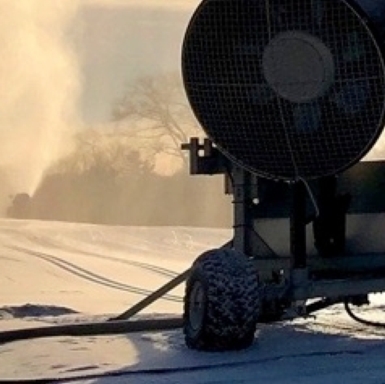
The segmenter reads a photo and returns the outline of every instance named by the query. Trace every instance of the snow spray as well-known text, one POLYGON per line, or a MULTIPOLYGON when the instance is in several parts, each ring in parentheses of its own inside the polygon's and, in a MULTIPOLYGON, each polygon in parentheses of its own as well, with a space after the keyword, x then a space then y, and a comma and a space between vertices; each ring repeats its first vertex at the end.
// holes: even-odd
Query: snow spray
POLYGON ((70 42, 70 28, 78 10, 78 0, 65 1, 61 0, 0 0, 0 13, 2 17, 0 25, 0 176, 0 211, 9 201, 2 202, 7 195, 20 191, 32 194, 37 187, 46 169, 56 160, 68 152, 71 135, 77 128, 77 105, 80 93, 80 72, 78 63, 70 42))

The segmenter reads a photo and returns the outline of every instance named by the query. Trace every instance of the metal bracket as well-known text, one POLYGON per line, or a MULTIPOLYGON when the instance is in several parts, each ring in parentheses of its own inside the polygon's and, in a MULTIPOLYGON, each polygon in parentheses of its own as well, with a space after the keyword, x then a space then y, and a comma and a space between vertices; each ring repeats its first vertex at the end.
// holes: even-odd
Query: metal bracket
POLYGON ((190 159, 190 175, 207 175, 226 174, 231 167, 231 163, 213 144, 211 140, 205 138, 202 144, 198 137, 190 138, 190 143, 185 143, 181 145, 181 150, 189 151, 190 159))

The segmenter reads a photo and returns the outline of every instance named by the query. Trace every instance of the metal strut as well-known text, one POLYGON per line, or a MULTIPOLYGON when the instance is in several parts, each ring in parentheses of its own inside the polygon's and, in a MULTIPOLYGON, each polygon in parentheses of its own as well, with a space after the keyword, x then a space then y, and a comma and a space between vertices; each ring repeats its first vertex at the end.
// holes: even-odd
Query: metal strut
POLYGON ((290 220, 291 247, 292 263, 293 269, 305 269, 307 266, 306 235, 306 224, 307 220, 306 213, 306 198, 307 192, 306 187, 303 181, 297 181, 292 186, 292 208, 290 220))
POLYGON ((168 283, 166 284, 156 291, 143 299, 125 312, 118 316, 109 320, 110 321, 115 321, 126 320, 130 318, 148 306, 182 283, 188 278, 191 269, 189 269, 183 273, 179 275, 168 283))

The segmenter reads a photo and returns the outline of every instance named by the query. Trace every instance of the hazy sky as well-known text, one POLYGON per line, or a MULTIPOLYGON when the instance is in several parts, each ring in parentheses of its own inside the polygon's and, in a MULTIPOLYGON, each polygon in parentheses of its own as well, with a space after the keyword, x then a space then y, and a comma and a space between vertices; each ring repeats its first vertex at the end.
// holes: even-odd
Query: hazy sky
POLYGON ((138 2, 137 0, 85 0, 80 10, 78 17, 74 26, 75 30, 76 51, 81 61, 83 91, 81 111, 86 122, 90 123, 109 120, 112 104, 122 93, 126 84, 144 75, 180 70, 180 49, 184 33, 189 20, 199 1, 195 0, 171 0, 160 2, 163 0, 146 0, 138 2))
POLYGON ((7 196, 18 191, 33 193, 47 168, 70 149, 72 136, 84 123, 88 126, 110 120, 113 103, 122 95, 125 85, 146 74, 156 75, 165 72, 180 70, 180 47, 187 24, 199 1, 193 0, 21 0, 14 1, 0 0, 0 12, 2 19, 0 26, 0 78, 1 82, 0 93, 1 102, 0 110, 0 211, 7 196))
POLYGON ((104 7, 111 7, 124 6, 122 7, 130 6, 153 7, 162 7, 170 9, 171 8, 190 8, 198 4, 199 0, 142 0, 138 2, 138 0, 83 0, 83 4, 90 5, 100 5, 104 7))

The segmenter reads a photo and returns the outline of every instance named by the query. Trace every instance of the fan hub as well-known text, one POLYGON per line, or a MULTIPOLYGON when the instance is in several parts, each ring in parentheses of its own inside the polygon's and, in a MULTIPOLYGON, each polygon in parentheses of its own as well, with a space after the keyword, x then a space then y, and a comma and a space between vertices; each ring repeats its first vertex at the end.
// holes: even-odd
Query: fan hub
POLYGON ((275 92, 281 97, 291 102, 300 103, 309 102, 320 97, 326 93, 334 82, 334 76, 335 68, 332 54, 328 47, 319 39, 311 35, 301 32, 291 31, 282 33, 273 38, 264 50, 263 59, 263 71, 266 81, 275 92))

